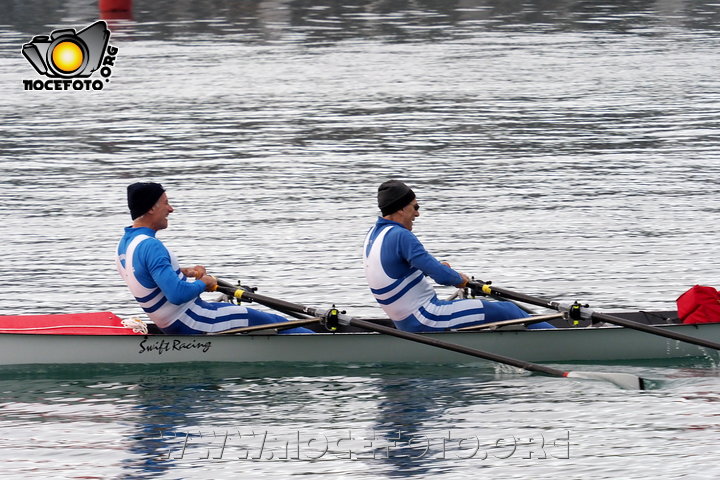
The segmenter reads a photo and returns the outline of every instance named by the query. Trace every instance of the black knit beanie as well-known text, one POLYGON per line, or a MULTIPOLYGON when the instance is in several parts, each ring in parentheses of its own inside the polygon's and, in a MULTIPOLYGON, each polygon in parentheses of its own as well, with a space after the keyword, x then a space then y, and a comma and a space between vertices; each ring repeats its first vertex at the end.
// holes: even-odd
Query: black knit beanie
POLYGON ((405 207, 416 197, 413 191, 407 185, 400 181, 396 180, 389 180, 380 184, 378 191, 378 205, 383 216, 391 214, 405 207))
POLYGON ((147 213, 155 204, 165 191, 160 184, 152 182, 138 182, 127 186, 127 192, 128 206, 133 220, 147 213))

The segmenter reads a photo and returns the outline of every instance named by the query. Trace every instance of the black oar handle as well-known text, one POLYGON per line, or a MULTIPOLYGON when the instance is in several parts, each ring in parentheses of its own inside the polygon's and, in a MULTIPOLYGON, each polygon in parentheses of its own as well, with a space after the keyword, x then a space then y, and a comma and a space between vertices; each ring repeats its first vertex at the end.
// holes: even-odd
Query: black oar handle
POLYGON ((253 301, 282 310, 306 314, 312 316, 322 317, 327 313, 318 309, 292 303, 251 292, 240 287, 228 286, 223 281, 223 284, 218 283, 216 290, 240 300, 253 301))
POLYGON ((559 311, 570 311, 571 308, 578 308, 583 316, 597 321, 601 321, 672 339, 689 343, 704 347, 720 350, 720 343, 698 338, 681 333, 671 331, 666 328, 662 328, 629 320, 619 317, 603 313, 596 312, 588 309, 584 306, 576 305, 566 306, 556 302, 511 291, 493 286, 487 283, 478 281, 470 281, 467 286, 478 289, 486 294, 524 302, 535 305, 541 306, 559 311))
POLYGON ((480 281, 468 281, 468 286, 481 292, 489 296, 494 296, 500 298, 505 298, 509 300, 514 300, 551 309, 561 311, 561 306, 559 303, 519 293, 514 292, 493 286, 489 283, 480 281))
MULTIPOLYGON (((216 290, 226 294, 227 295, 233 296, 235 291, 239 289, 253 293, 255 292, 256 288, 252 288, 239 285, 234 285, 227 281, 220 279, 216 279, 218 286, 216 290)), ((304 319, 309 318, 308 315, 299 313, 290 310, 279 308, 275 309, 286 315, 299 319, 304 319)), ((252 300, 246 297, 244 300, 251 302, 252 300)))

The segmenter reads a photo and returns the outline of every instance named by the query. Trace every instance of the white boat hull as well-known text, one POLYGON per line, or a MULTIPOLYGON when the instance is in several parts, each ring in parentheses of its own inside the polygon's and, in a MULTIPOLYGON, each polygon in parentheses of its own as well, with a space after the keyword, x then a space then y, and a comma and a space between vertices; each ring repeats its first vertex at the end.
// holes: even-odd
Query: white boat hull
MULTIPOLYGON (((0 333, 0 365, 109 363, 116 364, 151 364, 185 362, 199 362, 386 363, 474 363, 481 359, 435 347, 376 333, 327 333, 292 335, 216 335, 212 336, 132 335, 65 335, 0 333)), ((573 328, 550 330, 519 330, 429 334, 441 340, 531 362, 629 362, 641 360, 686 359, 696 357, 717 358, 717 351, 621 327, 596 328, 573 328)), ((720 324, 666 326, 674 331, 720 343, 720 324)))

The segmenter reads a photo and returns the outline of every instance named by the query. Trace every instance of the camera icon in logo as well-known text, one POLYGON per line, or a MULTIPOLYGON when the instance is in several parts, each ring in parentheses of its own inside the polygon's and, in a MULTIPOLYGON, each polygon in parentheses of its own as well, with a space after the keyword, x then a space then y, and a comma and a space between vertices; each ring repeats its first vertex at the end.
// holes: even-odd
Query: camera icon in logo
POLYGON ((51 77, 87 77, 100 67, 109 39, 110 33, 104 21, 99 21, 78 32, 73 29, 59 29, 52 32, 50 36, 42 35, 33 37, 30 43, 24 44, 22 48, 22 53, 39 73, 51 77))

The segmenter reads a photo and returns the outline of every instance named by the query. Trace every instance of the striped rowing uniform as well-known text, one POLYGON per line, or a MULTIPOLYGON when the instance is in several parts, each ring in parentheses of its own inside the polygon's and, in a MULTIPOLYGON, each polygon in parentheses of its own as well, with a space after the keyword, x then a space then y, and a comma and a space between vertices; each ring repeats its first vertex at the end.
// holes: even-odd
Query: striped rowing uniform
MULTIPOLYGON (((229 303, 207 302, 201 299, 200 294, 205 290, 206 284, 199 280, 191 280, 182 273, 177 259, 155 235, 157 231, 145 227, 135 228, 126 226, 125 233, 117 247, 116 264, 119 272, 137 301, 151 320, 166 334, 195 334, 217 332, 235 328, 287 321, 283 317, 229 303)), ((313 333, 310 329, 295 328, 282 331, 281 333, 313 333)))
MULTIPOLYGON (((463 278, 453 269, 441 263, 426 251, 424 247, 412 232, 399 223, 379 217, 376 223, 366 236, 363 252, 365 274, 370 290, 384 311, 400 330, 415 332, 441 331, 488 322, 527 317, 527 313, 511 302, 484 301, 479 299, 465 299, 449 301, 439 299, 426 275, 440 285, 459 285, 463 278)), ((554 328, 546 322, 533 325, 528 328, 554 328)))

